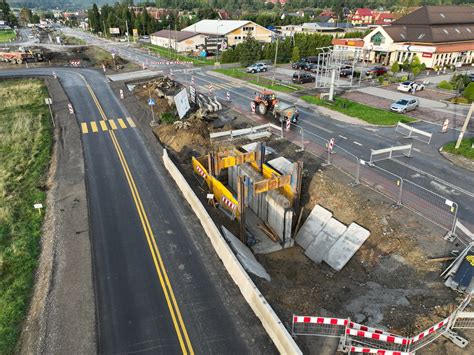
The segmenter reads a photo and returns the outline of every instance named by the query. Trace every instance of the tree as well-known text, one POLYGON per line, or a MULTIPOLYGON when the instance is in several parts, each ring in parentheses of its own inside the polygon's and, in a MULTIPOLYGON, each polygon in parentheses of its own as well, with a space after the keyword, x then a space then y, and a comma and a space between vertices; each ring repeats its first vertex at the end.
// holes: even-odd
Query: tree
POLYGON ((419 57, 416 55, 415 55, 412 60, 410 64, 410 68, 413 74, 414 78, 414 80, 419 73, 420 73, 421 69, 421 63, 419 57))
POLYGON ((299 47, 295 46, 292 51, 292 55, 291 60, 293 62, 298 62, 296 61, 300 60, 300 54, 299 47))
POLYGON ((463 94, 464 98, 466 98, 469 102, 473 102, 474 100, 474 83, 470 82, 464 90, 463 94))
POLYGON ((20 10, 20 20, 24 23, 31 23, 31 19, 33 14, 32 15, 32 11, 28 8, 25 7, 20 10))
POLYGON ((88 17, 89 25, 92 31, 95 33, 99 32, 101 28, 100 14, 97 5, 94 3, 91 10, 90 8, 88 11, 88 17))
POLYGON ((248 35, 240 46, 239 61, 243 66, 247 66, 251 64, 255 61, 260 59, 261 55, 261 44, 257 41, 250 35, 248 35))
POLYGON ((398 63, 399 62, 394 62, 392 66, 391 67, 391 72, 394 73, 398 73, 400 71, 400 67, 398 63))

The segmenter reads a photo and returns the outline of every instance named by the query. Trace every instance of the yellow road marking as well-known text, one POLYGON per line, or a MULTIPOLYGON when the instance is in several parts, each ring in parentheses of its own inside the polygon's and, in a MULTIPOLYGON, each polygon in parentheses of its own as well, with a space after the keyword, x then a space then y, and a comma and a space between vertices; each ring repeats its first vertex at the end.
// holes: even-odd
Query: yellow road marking
POLYGON ((123 129, 127 128, 126 124, 124 123, 123 119, 120 118, 116 120, 118 121, 118 122, 122 129, 123 127, 123 129))
POLYGON ((136 127, 136 126, 133 120, 131 119, 133 118, 127 117, 126 119, 130 126, 131 127, 136 127))
POLYGON ((112 129, 115 130, 117 129, 117 127, 114 120, 113 119, 109 119, 108 122, 109 122, 112 129))
POLYGON ((92 121, 91 120, 90 124, 93 132, 98 132, 98 128, 96 122, 92 121))
POLYGON ((102 129, 104 131, 108 131, 107 125, 105 121, 104 120, 100 120, 102 121, 99 121, 102 129))
POLYGON ((83 134, 87 134, 88 132, 88 128, 87 123, 83 122, 81 124, 82 132, 83 134))
MULTIPOLYGON (((192 346, 175 297, 163 262, 152 230, 135 183, 120 145, 113 131, 109 131, 109 133, 117 153, 123 169, 135 203, 150 250, 155 266, 166 300, 183 354, 188 354, 188 349, 190 354, 194 354, 192 346), (185 346, 181 332, 183 332, 186 343, 185 346), (179 321, 180 328, 176 322, 179 321)), ((104 120, 108 120, 99 102, 89 84, 84 80, 87 87, 96 105, 104 120)), ((122 120, 118 119, 120 125, 124 128, 126 127, 122 120)))

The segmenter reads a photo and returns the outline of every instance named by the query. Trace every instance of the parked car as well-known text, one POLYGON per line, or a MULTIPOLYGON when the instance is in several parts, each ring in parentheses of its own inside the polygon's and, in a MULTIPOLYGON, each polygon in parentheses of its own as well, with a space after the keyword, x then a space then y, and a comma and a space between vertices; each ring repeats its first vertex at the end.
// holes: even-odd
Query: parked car
POLYGON ((299 60, 299 61, 292 63, 292 69, 301 70, 305 68, 307 64, 304 60, 299 60))
POLYGON ((315 77, 308 73, 304 72, 295 72, 293 75, 292 81, 293 83, 302 84, 306 83, 315 82, 315 77))
POLYGON ((407 81, 400 83, 397 88, 397 90, 405 92, 413 92, 413 89, 415 89, 415 91, 421 91, 425 88, 423 84, 414 82, 412 81, 407 81))
POLYGON ((386 74, 388 70, 385 67, 381 66, 376 66, 372 68, 371 68, 366 71, 366 75, 369 76, 373 75, 376 76, 380 76, 386 74))
POLYGON ((339 75, 345 77, 352 75, 353 75, 353 73, 354 69, 352 65, 342 65, 340 69, 339 75))
POLYGON ((265 72, 267 71, 267 65, 263 63, 256 63, 252 65, 251 65, 246 68, 246 72, 250 73, 265 72))
POLYGON ((391 104, 390 110, 399 113, 403 113, 414 110, 418 108, 419 104, 418 100, 414 98, 403 98, 391 104))

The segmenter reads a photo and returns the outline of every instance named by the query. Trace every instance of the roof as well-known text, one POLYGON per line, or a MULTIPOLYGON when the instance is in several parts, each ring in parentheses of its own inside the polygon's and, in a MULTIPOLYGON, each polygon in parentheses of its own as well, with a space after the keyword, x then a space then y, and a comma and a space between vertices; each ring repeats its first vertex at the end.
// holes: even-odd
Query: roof
POLYGON ((474 7, 468 6, 424 6, 395 21, 394 24, 401 25, 436 25, 459 24, 470 24, 474 23, 474 7))
POLYGON ((445 44, 437 45, 436 48, 436 53, 454 52, 473 51, 474 49, 474 42, 470 42, 472 43, 457 43, 445 44))
POLYGON ((328 16, 323 16, 319 15, 321 16, 316 16, 315 19, 316 21, 321 22, 327 22, 335 16, 327 15, 328 16))
POLYGON ((368 8, 358 8, 355 12, 354 14, 356 14, 360 16, 372 16, 373 14, 373 10, 368 8))
POLYGON ((164 30, 162 30, 152 34, 151 36, 157 37, 166 38, 176 39, 177 43, 182 41, 200 34, 195 32, 185 31, 164 30))
POLYGON ((394 42, 404 42, 427 43, 437 43, 452 42, 469 41, 474 40, 474 22, 470 25, 462 25, 426 26, 410 26, 394 25, 394 21, 391 26, 384 27, 384 29, 394 42))
POLYGON ((327 29, 334 28, 352 28, 352 23, 342 22, 325 23, 321 22, 312 22, 310 23, 303 23, 302 26, 304 28, 310 28, 314 29, 323 28, 327 29))
POLYGON ((206 34, 221 35, 225 35, 239 28, 253 22, 245 20, 202 20, 194 24, 183 29, 183 31, 192 31, 206 34))

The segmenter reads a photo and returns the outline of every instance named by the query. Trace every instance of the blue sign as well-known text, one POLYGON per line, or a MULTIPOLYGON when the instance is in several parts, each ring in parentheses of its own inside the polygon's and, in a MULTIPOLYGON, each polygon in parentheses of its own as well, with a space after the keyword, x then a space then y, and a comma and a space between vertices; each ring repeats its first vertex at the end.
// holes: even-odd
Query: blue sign
POLYGON ((148 100, 148 105, 151 106, 155 105, 155 103, 154 99, 150 98, 148 100))

